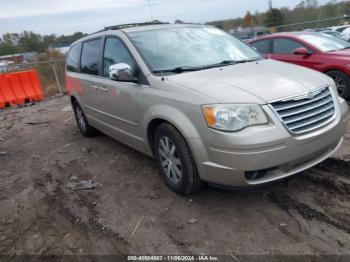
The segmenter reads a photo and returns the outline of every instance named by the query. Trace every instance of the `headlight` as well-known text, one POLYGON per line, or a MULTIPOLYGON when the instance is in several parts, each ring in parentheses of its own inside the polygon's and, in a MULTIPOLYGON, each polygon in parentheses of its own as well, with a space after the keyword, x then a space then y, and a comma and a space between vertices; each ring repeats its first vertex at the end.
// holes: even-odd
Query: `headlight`
POLYGON ((202 106, 202 110, 205 117, 207 123, 209 127, 220 130, 225 131, 236 131, 241 130, 249 126, 252 126, 265 124, 269 123, 262 109, 259 105, 246 105, 242 104, 233 105, 227 104, 225 105, 206 105, 202 106))

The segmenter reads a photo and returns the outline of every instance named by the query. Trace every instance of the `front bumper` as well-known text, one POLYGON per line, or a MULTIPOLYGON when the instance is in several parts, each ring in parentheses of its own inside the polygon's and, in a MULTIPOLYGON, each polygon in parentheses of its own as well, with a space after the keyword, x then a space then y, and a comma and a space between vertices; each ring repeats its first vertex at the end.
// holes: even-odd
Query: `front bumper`
POLYGON ((266 183, 287 177, 300 172, 320 163, 335 153, 341 146, 346 129, 348 120, 348 108, 344 100, 340 100, 340 105, 337 109, 337 117, 332 123, 312 133, 300 136, 292 136, 279 121, 272 112, 265 108, 274 124, 267 126, 260 126, 252 127, 237 133, 225 133, 213 130, 210 130, 209 141, 205 143, 200 139, 192 139, 191 144, 196 160, 199 173, 203 180, 215 184, 229 186, 251 186, 266 183), (247 172, 255 171, 264 170, 265 174, 261 177, 253 179, 247 178, 247 172))

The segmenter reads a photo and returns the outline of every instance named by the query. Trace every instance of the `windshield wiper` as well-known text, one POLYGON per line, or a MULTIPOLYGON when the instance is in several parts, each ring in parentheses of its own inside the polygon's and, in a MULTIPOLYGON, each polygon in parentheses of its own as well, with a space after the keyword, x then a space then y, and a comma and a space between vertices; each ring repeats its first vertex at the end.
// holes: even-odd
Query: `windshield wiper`
POLYGON ((249 60, 240 60, 236 61, 235 60, 236 64, 243 63, 254 62, 259 60, 261 59, 251 59, 249 60))
POLYGON ((178 67, 170 69, 166 69, 154 70, 153 73, 174 73, 178 74, 183 72, 198 71, 203 69, 203 67, 195 67, 185 66, 181 66, 183 67, 178 67))
POLYGON ((203 67, 206 69, 218 67, 230 65, 232 65, 236 64, 236 61, 232 60, 225 60, 219 63, 208 65, 203 67))
POLYGON ((251 60, 237 60, 239 61, 231 60, 225 60, 219 63, 203 66, 194 67, 190 66, 185 66, 177 67, 170 69, 165 69, 153 70, 153 73, 174 73, 179 74, 183 72, 186 72, 203 70, 212 68, 225 66, 238 64, 240 63, 244 63, 256 61, 259 59, 253 59, 251 60))
POLYGON ((251 60, 225 60, 219 63, 210 65, 204 67, 205 69, 219 67, 231 65, 233 65, 237 64, 250 62, 257 61, 257 59, 253 59, 251 60))

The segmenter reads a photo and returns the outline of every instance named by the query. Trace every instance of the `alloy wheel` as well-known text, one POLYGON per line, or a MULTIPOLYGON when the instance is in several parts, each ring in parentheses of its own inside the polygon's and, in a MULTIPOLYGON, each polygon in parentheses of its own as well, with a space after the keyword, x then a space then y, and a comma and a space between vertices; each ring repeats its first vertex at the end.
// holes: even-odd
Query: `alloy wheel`
POLYGON ((177 153, 177 150, 175 145, 168 136, 162 136, 159 142, 159 146, 158 150, 160 159, 161 166, 169 180, 174 184, 178 184, 181 180, 183 175, 182 170, 182 166, 181 161, 177 153))
POLYGON ((344 78, 340 76, 334 76, 333 78, 335 82, 337 88, 340 95, 344 93, 346 89, 346 82, 344 78))
POLYGON ((86 130, 86 124, 85 119, 83 113, 81 109, 77 104, 75 107, 76 114, 77 120, 77 121, 82 132, 85 132, 86 130))

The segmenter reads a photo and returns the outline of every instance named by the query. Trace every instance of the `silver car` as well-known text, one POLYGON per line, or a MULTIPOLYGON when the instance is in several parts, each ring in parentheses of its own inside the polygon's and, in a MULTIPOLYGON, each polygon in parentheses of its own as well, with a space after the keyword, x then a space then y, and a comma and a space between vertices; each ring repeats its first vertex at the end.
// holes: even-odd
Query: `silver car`
POLYGON ((348 107, 345 101, 339 97, 333 80, 325 75, 309 69, 264 58, 254 50, 232 36, 214 27, 198 25, 178 25, 162 24, 140 25, 111 26, 100 32, 88 36, 72 44, 67 60, 66 81, 78 126, 82 134, 87 137, 95 135, 98 130, 154 158, 166 183, 173 191, 184 195, 196 192, 204 182, 228 186, 253 186, 285 178, 316 165, 331 156, 341 145, 348 121, 348 107))

